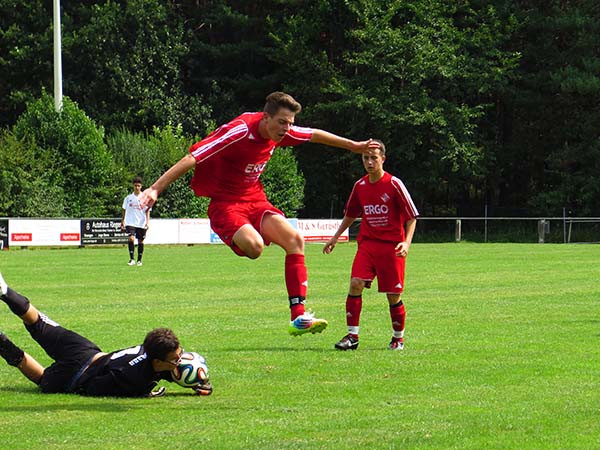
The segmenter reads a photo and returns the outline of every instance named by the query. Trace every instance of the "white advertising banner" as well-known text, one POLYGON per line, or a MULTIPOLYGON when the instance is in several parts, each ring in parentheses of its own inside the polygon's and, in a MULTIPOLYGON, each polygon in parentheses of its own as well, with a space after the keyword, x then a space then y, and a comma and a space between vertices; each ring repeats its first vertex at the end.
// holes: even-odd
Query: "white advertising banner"
POLYGON ((28 219, 10 219, 8 232, 9 236, 9 247, 16 246, 79 246, 81 241, 80 228, 80 220, 62 220, 58 219, 52 220, 28 219))
MULTIPOLYGON (((109 244, 116 244, 121 243, 113 235, 106 237, 97 230, 88 230, 94 224, 119 226, 120 222, 116 219, 85 219, 81 220, 61 219, 6 219, 4 223, 8 222, 8 236, 4 238, 9 247, 14 246, 71 246, 109 244), (86 236, 82 244, 82 232, 86 236)), ((211 229, 209 219, 203 218, 190 219, 151 219, 145 240, 145 244, 194 244, 223 243, 211 229)), ((341 223, 341 219, 297 219, 293 218, 288 220, 291 225, 300 232, 306 242, 312 242, 327 241, 335 232, 341 223)), ((339 241, 349 241, 349 234, 347 229, 340 237, 339 241)), ((119 236, 126 235, 119 229, 119 236)), ((126 236, 121 241, 126 243, 126 236)))
MULTIPOLYGON (((304 238, 305 242, 323 242, 329 240, 337 230, 342 221, 341 219, 298 219, 297 229, 304 238)), ((349 232, 347 228, 339 238, 339 242, 349 241, 349 232)))
POLYGON ((191 218, 189 219, 179 219, 179 244, 200 244, 211 243, 211 231, 209 218, 191 218))
POLYGON ((151 218, 144 242, 146 244, 179 244, 179 219, 153 219, 151 218))

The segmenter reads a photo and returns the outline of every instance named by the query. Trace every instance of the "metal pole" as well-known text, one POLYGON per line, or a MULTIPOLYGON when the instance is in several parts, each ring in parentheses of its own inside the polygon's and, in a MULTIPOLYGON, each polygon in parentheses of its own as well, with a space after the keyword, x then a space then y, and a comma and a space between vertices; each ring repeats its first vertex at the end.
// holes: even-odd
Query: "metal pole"
POLYGON ((53 0, 53 18, 54 66, 54 100, 56 113, 62 111, 63 104, 62 83, 62 72, 61 49, 61 34, 60 11, 60 0, 53 0))
POLYGON ((488 207, 487 203, 486 205, 485 203, 485 207, 484 224, 484 242, 487 243, 487 236, 488 232, 487 227, 488 207))
POLYGON ((563 207, 563 243, 567 243, 566 222, 566 209, 567 208, 563 207))
POLYGON ((456 219, 455 232, 455 242, 460 242, 462 237, 462 224, 461 219, 456 219))

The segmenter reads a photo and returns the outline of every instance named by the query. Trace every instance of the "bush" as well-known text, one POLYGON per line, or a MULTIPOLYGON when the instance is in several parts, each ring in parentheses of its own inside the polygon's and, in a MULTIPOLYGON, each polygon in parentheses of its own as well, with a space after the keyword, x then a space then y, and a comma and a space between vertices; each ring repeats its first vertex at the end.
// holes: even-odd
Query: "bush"
POLYGON ((36 143, 30 138, 18 139, 10 130, 3 130, 0 135, 0 216, 13 217, 55 217, 64 215, 65 202, 64 193, 61 187, 52 182, 57 176, 50 160, 46 154, 36 155, 36 143))
POLYGON ((44 91, 41 98, 28 104, 26 110, 19 118, 13 129, 15 139, 22 142, 35 143, 31 156, 44 162, 49 170, 48 181, 55 189, 64 191, 64 205, 62 213, 54 212, 53 216, 78 217, 90 217, 106 215, 112 208, 115 194, 114 181, 118 176, 103 139, 103 131, 73 102, 65 96, 62 113, 55 112, 53 99, 44 91))
POLYGON ((277 148, 267 166, 261 178, 265 191, 269 200, 289 217, 294 217, 299 209, 303 207, 305 180, 303 174, 299 171, 297 161, 293 152, 290 148, 277 148))
MULTIPOLYGON (((122 167, 125 175, 120 192, 122 198, 126 195, 134 176, 141 176, 146 188, 181 158, 185 155, 193 139, 183 135, 182 127, 169 125, 162 128, 154 127, 151 134, 132 132, 124 129, 113 132, 107 139, 107 144, 116 164, 122 167)), ((194 172, 190 171, 176 181, 162 193, 152 211, 152 217, 163 218, 186 217, 207 217, 208 199, 196 197, 188 185, 194 172)))

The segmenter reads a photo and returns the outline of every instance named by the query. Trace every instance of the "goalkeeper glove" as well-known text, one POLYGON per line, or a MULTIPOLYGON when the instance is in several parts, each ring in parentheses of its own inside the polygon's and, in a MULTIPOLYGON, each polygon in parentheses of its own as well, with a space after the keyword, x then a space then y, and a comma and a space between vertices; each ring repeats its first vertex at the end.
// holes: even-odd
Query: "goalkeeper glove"
POLYGON ((200 384, 192 388, 198 395, 202 395, 204 396, 211 395, 213 391, 213 387, 211 383, 208 382, 204 384, 200 384))

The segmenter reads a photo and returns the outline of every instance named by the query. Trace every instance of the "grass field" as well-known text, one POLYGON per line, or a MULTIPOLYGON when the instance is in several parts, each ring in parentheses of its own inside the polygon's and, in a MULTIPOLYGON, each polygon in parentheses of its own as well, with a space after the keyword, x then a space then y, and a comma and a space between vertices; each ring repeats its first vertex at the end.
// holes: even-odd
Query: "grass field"
MULTIPOLYGON (((467 244, 414 244, 409 258, 404 301, 407 306, 406 350, 398 353, 386 350, 392 330, 385 298, 374 290, 365 292, 361 328, 361 347, 355 352, 335 352, 332 345, 346 333, 344 303, 355 244, 340 244, 332 255, 324 256, 316 244, 306 247, 310 280, 309 305, 331 325, 322 335, 293 338, 286 333, 289 316, 283 277, 283 251, 269 247, 257 262, 239 258, 223 246, 147 247, 144 267, 128 267, 125 247, 63 250, 14 250, 0 253, 0 269, 11 286, 29 297, 38 308, 68 328, 81 332, 107 351, 139 344, 148 330, 159 325, 174 328, 185 349, 197 351, 207 357, 215 390, 211 397, 198 397, 172 383, 166 383, 168 395, 157 399, 86 398, 73 395, 43 395, 15 369, 0 361, 0 448, 9 448, 437 448, 500 448, 581 449, 600 448, 600 246, 589 245, 467 244)), ((50 362, 5 305, 0 304, 0 329, 44 364, 50 362)))

